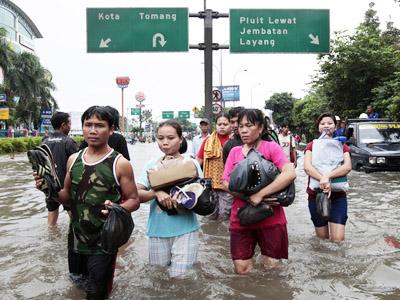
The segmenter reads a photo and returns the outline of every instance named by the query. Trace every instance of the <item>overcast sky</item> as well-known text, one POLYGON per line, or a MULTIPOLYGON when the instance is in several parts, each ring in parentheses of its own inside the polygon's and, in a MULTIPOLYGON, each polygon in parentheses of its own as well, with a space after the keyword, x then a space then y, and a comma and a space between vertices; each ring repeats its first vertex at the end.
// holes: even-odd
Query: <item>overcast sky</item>
MULTIPOLYGON (((190 110, 195 106, 203 106, 204 98, 203 51, 192 49, 187 52, 173 53, 112 53, 108 54, 86 53, 86 7, 188 7, 190 12, 198 12, 204 9, 204 0, 169 0, 148 0, 144 1, 124 0, 13 0, 34 22, 44 38, 36 40, 36 53, 45 67, 51 71, 57 90, 53 93, 62 111, 83 111, 91 105, 112 105, 121 111, 121 91, 115 83, 116 76, 130 76, 131 82, 125 92, 125 110, 136 105, 135 94, 141 90, 146 95, 145 106, 153 110, 154 118, 160 117, 162 110, 190 110)), ((291 92, 296 97, 302 97, 309 88, 309 83, 317 68, 317 54, 230 54, 228 49, 222 51, 222 72, 224 85, 232 85, 235 78, 241 89, 241 105, 249 106, 252 98, 253 107, 262 108, 264 100, 276 92, 291 92), (245 68, 248 72, 239 72, 245 68)), ((285 9, 329 9, 331 38, 334 31, 353 30, 362 21, 370 0, 282 0, 278 1, 262 0, 207 0, 207 8, 223 13, 228 13, 230 8, 285 9)), ((400 7, 391 0, 376 0, 375 8, 383 25, 390 20, 394 21, 396 26, 400 28, 400 7)), ((229 39, 229 22, 227 18, 214 20, 214 41, 226 45, 229 39)), ((196 18, 189 18, 189 44, 196 44, 203 41, 203 20, 196 18)), ((214 85, 219 85, 221 51, 214 51, 214 85)))

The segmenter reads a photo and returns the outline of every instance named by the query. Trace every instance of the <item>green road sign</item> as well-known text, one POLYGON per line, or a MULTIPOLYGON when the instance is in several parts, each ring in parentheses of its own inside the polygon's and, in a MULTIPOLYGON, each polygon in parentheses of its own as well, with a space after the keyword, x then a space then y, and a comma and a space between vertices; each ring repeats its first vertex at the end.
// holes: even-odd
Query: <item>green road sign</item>
POLYGON ((329 24, 329 10, 315 9, 230 9, 230 52, 237 53, 256 52, 263 53, 267 52, 290 53, 324 53, 329 52, 329 41, 330 37, 329 24))
POLYGON ((162 114, 162 119, 173 119, 174 117, 174 112, 172 111, 163 111, 162 114))
POLYGON ((163 52, 188 51, 188 8, 87 8, 87 52, 133 52, 138 51, 163 52))
POLYGON ((141 112, 141 109, 139 108, 131 108, 131 115, 135 115, 140 116, 141 112))
POLYGON ((178 111, 178 118, 183 119, 189 119, 190 117, 190 111, 178 111))

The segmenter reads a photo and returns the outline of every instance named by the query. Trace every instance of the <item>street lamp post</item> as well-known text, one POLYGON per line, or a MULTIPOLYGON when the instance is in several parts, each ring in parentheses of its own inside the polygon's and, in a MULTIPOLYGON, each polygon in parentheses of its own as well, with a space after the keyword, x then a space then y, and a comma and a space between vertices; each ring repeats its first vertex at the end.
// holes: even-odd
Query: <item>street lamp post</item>
POLYGON ((252 87, 251 90, 250 104, 250 108, 253 108, 253 90, 257 87, 261 85, 261 83, 258 83, 252 87))
MULTIPOLYGON (((242 70, 238 70, 234 75, 233 80, 233 85, 236 86, 236 78, 239 73, 243 72, 247 72, 249 70, 245 69, 240 69, 242 70)), ((234 107, 235 105, 235 100, 234 102, 234 107)))

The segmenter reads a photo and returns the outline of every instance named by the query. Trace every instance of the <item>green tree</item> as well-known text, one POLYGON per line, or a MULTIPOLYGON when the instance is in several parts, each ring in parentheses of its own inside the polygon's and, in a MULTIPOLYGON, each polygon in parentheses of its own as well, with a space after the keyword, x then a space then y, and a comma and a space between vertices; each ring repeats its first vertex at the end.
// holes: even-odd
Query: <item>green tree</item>
POLYGON ((292 113, 294 104, 297 99, 292 96, 292 93, 284 92, 282 93, 274 93, 269 99, 265 101, 265 109, 269 109, 273 111, 273 118, 275 123, 279 124, 288 123, 291 127, 293 124, 293 118, 292 113))
POLYGON ((4 76, 7 73, 9 68, 12 63, 12 58, 13 52, 11 48, 9 43, 6 38, 6 31, 4 28, 0 28, 0 67, 3 71, 4 76))
POLYGON ((399 33, 392 24, 388 24, 388 30, 382 33, 379 27, 380 23, 372 2, 365 14, 365 21, 358 26, 354 35, 346 35, 340 32, 332 44, 332 48, 330 53, 319 57, 320 70, 316 77, 315 87, 323 93, 327 101, 327 109, 342 117, 356 117, 365 110, 368 104, 374 103, 380 115, 386 115, 386 110, 382 112, 383 106, 380 98, 376 98, 378 94, 391 98, 393 89, 382 92, 382 88, 392 81, 397 79, 396 74, 400 68, 399 33))
POLYGON ((15 118, 29 126, 32 120, 37 124, 40 117, 39 115, 41 107, 57 108, 57 104, 51 93, 55 88, 49 71, 42 67, 38 58, 33 54, 26 52, 22 52, 22 53, 14 55, 11 67, 9 69, 5 78, 6 84, 10 89, 12 94, 19 97, 19 101, 16 107, 16 113, 15 118))
POLYGON ((295 102, 294 104, 293 113, 294 129, 298 134, 305 135, 307 140, 310 140, 314 138, 316 133, 316 127, 315 122, 319 115, 327 111, 327 105, 326 98, 320 93, 313 91, 302 99, 295 102))
POLYGON ((152 123, 152 110, 148 110, 150 109, 146 110, 143 110, 142 113, 142 121, 146 123, 152 123))

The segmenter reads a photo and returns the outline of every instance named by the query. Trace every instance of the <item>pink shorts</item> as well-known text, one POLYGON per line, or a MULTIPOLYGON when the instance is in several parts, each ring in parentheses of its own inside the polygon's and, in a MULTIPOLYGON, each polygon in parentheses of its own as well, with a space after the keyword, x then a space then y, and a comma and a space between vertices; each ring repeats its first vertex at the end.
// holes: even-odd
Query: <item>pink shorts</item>
POLYGON ((255 246, 258 244, 260 246, 262 255, 277 259, 288 259, 288 237, 286 224, 278 224, 269 227, 249 230, 230 230, 231 256, 233 260, 244 260, 251 259, 254 255, 255 246))

